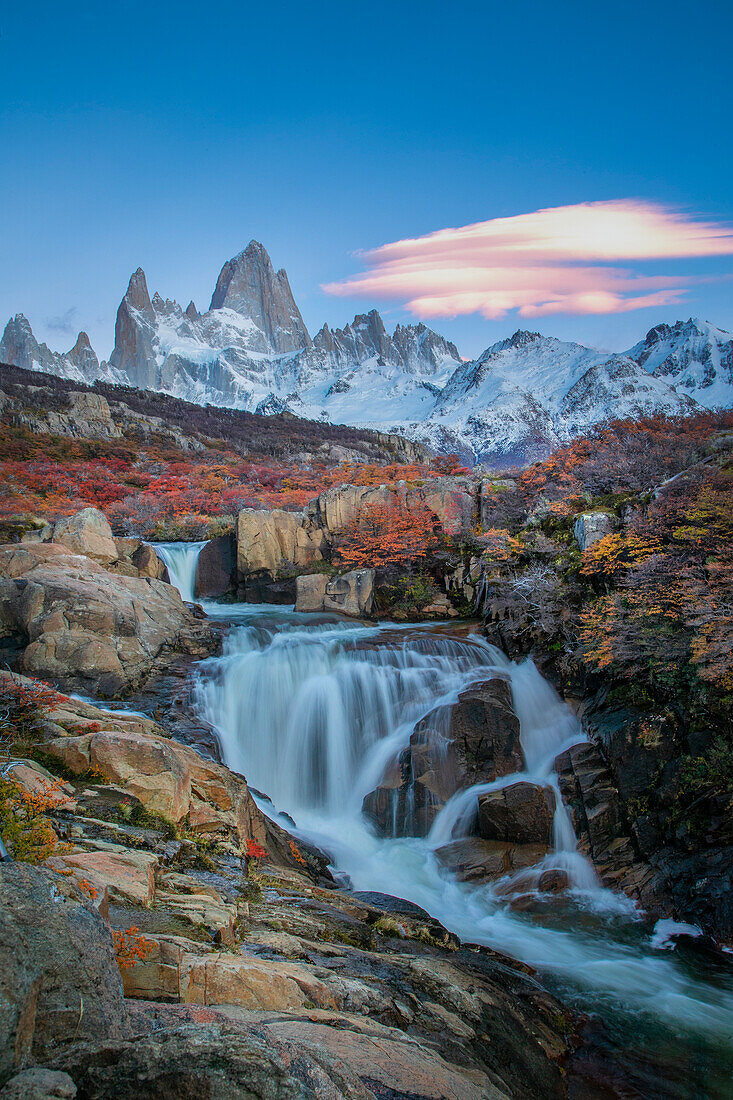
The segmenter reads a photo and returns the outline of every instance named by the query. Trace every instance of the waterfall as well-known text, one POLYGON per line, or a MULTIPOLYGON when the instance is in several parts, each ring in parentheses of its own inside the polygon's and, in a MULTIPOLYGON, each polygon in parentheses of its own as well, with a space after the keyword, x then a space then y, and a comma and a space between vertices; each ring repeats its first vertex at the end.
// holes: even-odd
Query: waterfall
POLYGON ((171 584, 177 588, 185 602, 193 602, 194 598, 196 573, 199 555, 207 541, 199 542, 165 542, 151 544, 159 557, 167 567, 171 584))
MULTIPOLYGON (((640 1019, 722 1043, 727 1058, 733 1030, 733 985, 704 980, 684 967, 671 952, 658 951, 647 926, 631 901, 600 886, 591 864, 577 850, 575 835, 553 765, 558 754, 586 738, 576 718, 529 660, 516 665, 478 636, 459 638, 427 626, 369 625, 254 605, 241 605, 226 612, 233 621, 222 656, 200 663, 196 693, 198 709, 218 732, 224 760, 273 800, 269 812, 286 811, 296 822, 296 834, 329 852, 334 868, 357 889, 391 893, 420 905, 466 941, 494 947, 539 969, 558 991, 586 1010, 627 1021, 628 1035, 634 1035, 640 1019), (408 745, 415 726, 434 712, 446 713, 465 688, 498 675, 510 682, 524 760, 523 771, 457 793, 440 811, 428 836, 378 837, 361 813, 363 797, 375 788, 408 745), (537 866, 501 880, 479 885, 458 881, 440 862, 435 849, 469 830, 480 794, 520 780, 549 787, 554 795, 553 848, 537 866), (564 870, 570 888, 557 895, 538 893, 539 873, 549 868, 564 870), (515 911, 511 898, 521 891, 537 900, 537 911, 515 911)), ((442 721, 431 723, 442 736, 442 721)))

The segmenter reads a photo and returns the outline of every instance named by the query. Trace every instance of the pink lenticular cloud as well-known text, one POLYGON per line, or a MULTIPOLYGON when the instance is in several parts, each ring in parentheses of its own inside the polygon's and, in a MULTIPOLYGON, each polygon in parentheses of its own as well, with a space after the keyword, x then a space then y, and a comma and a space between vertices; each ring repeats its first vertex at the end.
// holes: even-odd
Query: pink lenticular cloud
POLYGON ((325 292, 341 296, 368 296, 402 302, 419 317, 442 317, 477 312, 490 319, 500 318, 512 309, 529 318, 553 313, 592 314, 614 313, 678 302, 691 280, 684 277, 648 275, 614 265, 614 261, 643 261, 733 255, 733 227, 693 218, 665 206, 634 200, 620 200, 579 204, 441 230, 419 238, 394 242, 363 254, 369 270, 343 282, 324 285, 325 292))

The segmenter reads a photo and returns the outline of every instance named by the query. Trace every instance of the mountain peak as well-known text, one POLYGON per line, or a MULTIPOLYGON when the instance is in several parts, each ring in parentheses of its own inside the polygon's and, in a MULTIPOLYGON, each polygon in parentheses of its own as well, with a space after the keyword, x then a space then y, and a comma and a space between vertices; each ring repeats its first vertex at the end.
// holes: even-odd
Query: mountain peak
POLYGON ((210 310, 230 309, 251 320, 262 333, 269 349, 277 353, 287 353, 310 347, 312 342, 292 294, 285 269, 275 272, 269 254, 260 242, 252 239, 245 249, 223 265, 211 300, 210 310))
POLYGON ((147 286, 146 278, 144 270, 139 266, 135 272, 131 275, 125 297, 129 305, 133 308, 142 311, 152 311, 152 305, 147 286))
POLYGON ((513 335, 504 342, 505 347, 510 347, 517 348, 526 346, 539 341, 543 339, 542 335, 537 332, 532 332, 525 330, 517 330, 513 335))

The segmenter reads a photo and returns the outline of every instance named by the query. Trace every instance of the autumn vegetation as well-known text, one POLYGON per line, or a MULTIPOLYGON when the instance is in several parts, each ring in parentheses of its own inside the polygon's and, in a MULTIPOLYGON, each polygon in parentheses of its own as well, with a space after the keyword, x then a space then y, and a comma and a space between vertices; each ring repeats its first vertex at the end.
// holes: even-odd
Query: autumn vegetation
POLYGON ((688 810, 711 797, 729 797, 733 788, 733 413, 705 413, 682 419, 654 418, 637 422, 616 422, 558 450, 545 461, 498 478, 485 499, 483 540, 487 574, 484 603, 497 621, 493 627, 503 644, 515 651, 539 650, 547 657, 563 685, 587 695, 600 688, 608 704, 626 708, 643 748, 673 745, 674 768, 662 760, 643 806, 654 806, 654 787, 664 788, 672 821, 689 820, 688 810), (606 512, 613 530, 581 553, 573 533, 578 513, 606 512))

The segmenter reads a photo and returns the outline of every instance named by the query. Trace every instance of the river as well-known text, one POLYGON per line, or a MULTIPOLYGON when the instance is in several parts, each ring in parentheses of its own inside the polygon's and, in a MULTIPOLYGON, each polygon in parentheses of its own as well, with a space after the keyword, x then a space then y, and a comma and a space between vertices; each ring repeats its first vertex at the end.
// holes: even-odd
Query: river
POLYGON ((667 921, 655 927, 628 899, 601 886, 590 863, 577 851, 570 817, 560 797, 553 762, 558 753, 585 737, 575 717, 529 660, 515 664, 477 635, 463 635, 444 626, 368 624, 302 614, 271 605, 206 605, 207 614, 230 623, 222 655, 197 665, 195 694, 200 715, 216 729, 225 763, 271 799, 261 807, 292 832, 330 854, 334 875, 357 890, 380 891, 416 902, 464 940, 493 947, 535 967, 552 992, 601 1023, 598 1041, 610 1049, 628 1089, 618 1096, 691 1098, 733 1096, 733 969, 670 945, 667 921), (439 813, 428 836, 378 837, 361 813, 362 801, 408 741, 416 722, 437 708, 448 710, 464 688, 497 675, 509 678, 525 762, 525 771, 456 795, 439 813), (554 848, 537 869, 563 869, 571 887, 560 895, 538 894, 529 911, 516 911, 499 884, 471 885, 456 880, 434 855, 437 847, 467 832, 482 790, 528 778, 555 791, 554 848))

